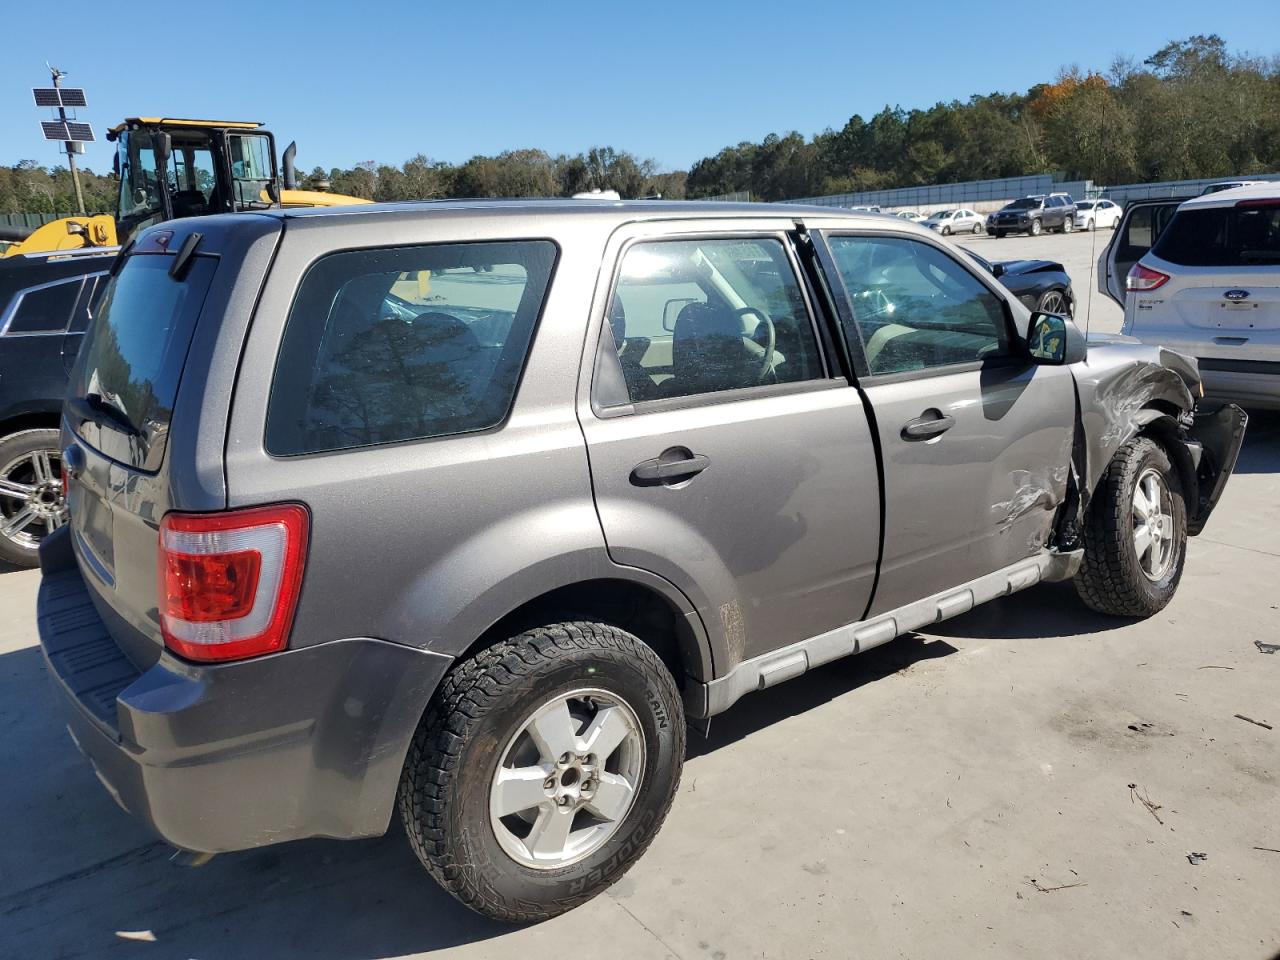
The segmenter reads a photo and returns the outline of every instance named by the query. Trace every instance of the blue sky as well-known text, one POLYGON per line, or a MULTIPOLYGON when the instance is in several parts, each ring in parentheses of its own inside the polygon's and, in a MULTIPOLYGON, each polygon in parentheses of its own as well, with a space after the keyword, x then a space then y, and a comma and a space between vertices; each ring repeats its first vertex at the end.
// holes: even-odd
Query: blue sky
POLYGON ((43 142, 29 88, 47 84, 46 58, 69 73, 68 84, 87 88, 90 108, 79 113, 100 131, 86 158, 89 167, 105 171, 112 155, 100 132, 128 114, 265 120, 283 146, 296 138, 300 168, 346 166, 365 160, 398 163, 419 152, 452 162, 513 147, 539 147, 555 154, 606 144, 655 159, 665 169, 682 168, 725 145, 795 128, 807 135, 891 103, 910 108, 992 91, 1017 91, 1051 77, 1066 62, 1103 71, 1117 53, 1142 59, 1171 39, 1217 31, 1234 51, 1280 54, 1279 0, 1212 3, 1194 0, 1142 4, 1083 0, 1070 4, 917 0, 910 2, 685 2, 608 3, 388 0, 155 5, 64 0, 56 5, 10 2, 0 14, 6 50, 0 64, 0 165, 30 158, 47 165, 59 162, 55 145, 43 142), (184 42, 166 49, 166 34, 184 42))

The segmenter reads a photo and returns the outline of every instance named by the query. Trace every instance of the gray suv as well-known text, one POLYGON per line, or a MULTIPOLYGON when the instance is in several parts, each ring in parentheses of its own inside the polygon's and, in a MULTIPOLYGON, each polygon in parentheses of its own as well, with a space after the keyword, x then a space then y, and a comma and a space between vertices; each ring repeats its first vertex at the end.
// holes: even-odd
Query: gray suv
POLYGON ((923 228, 886 218, 808 207, 572 201, 439 203, 226 215, 151 227, 116 261, 73 371, 62 427, 71 521, 42 544, 38 630, 74 737, 115 799, 178 849, 206 855, 300 838, 381 836, 397 813, 421 862, 456 898, 487 915, 522 922, 562 913, 614 883, 652 840, 671 806, 684 760, 686 719, 701 725, 746 695, 1040 581, 1074 578, 1085 604, 1111 615, 1150 616, 1170 601, 1184 568, 1186 537, 1202 529, 1236 461, 1245 419, 1235 406, 1198 411, 1195 362, 1130 340, 1088 345, 1066 318, 1028 312, 990 276, 923 228))

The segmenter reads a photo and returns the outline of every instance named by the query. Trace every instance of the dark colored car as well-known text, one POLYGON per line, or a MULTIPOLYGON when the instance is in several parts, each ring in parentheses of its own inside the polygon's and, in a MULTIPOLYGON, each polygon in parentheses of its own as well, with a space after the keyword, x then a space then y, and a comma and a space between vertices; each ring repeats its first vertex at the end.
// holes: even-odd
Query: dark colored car
POLYGON ((1044 260, 1016 260, 991 262, 965 247, 965 253, 990 272, 1029 309, 1067 316, 1073 316, 1075 302, 1070 278, 1061 263, 1044 260))
POLYGON ((247 213, 167 223, 142 232, 109 279, 72 372, 61 424, 71 520, 40 545, 39 638, 72 734, 117 802, 181 850, 217 854, 307 837, 381 836, 397 814, 420 862, 456 898, 491 917, 530 922, 567 911, 615 883, 655 837, 678 790, 687 722, 710 719, 747 695, 1042 581, 1073 579, 1083 603, 1113 616, 1152 616, 1174 597, 1187 559, 1187 538, 1203 529, 1232 471, 1246 423, 1237 407, 1199 409, 1195 361, 1139 342, 1088 344, 1069 318, 1030 312, 979 265, 932 232, 879 215, 783 205, 497 201, 247 213))
POLYGON ((1047 196, 1037 195, 1014 200, 987 218, 987 233, 999 238, 1018 231, 1035 237, 1048 229, 1070 234, 1074 230, 1075 205, 1071 198, 1063 194, 1052 194, 1047 196))
POLYGON ((58 429, 68 372, 75 358, 88 318, 88 307, 99 284, 109 270, 115 251, 94 250, 83 253, 60 253, 0 258, 0 561, 21 566, 35 566, 39 541, 66 520, 60 477, 61 450, 58 429))

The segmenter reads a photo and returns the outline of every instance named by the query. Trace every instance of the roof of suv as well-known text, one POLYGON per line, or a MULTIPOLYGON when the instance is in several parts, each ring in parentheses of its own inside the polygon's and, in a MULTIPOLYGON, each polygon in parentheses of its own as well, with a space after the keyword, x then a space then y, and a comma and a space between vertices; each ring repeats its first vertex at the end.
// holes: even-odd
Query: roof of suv
POLYGON ((286 219, 338 217, 376 217, 391 214, 473 214, 477 212, 514 217, 585 217, 611 219, 620 223, 643 219, 729 218, 738 217, 783 217, 803 214, 882 223, 886 215, 819 205, 778 203, 732 203, 708 201, 622 201, 579 199, 466 199, 380 203, 349 206, 273 209, 254 213, 286 219))
POLYGON ((1221 191, 1192 198, 1182 203, 1179 209, 1193 209, 1234 206, 1239 201, 1280 199, 1280 181, 1270 181, 1221 191))

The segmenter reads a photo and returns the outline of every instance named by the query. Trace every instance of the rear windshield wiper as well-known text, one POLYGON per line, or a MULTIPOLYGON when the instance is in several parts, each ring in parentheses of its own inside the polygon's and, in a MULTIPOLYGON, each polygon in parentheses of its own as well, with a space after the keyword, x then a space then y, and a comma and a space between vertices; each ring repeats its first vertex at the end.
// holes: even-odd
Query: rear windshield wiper
POLYGON ((97 393, 90 392, 83 397, 70 397, 67 403, 74 413, 84 421, 92 422, 100 426, 109 426, 131 437, 141 436, 141 431, 133 422, 126 412, 97 393))

